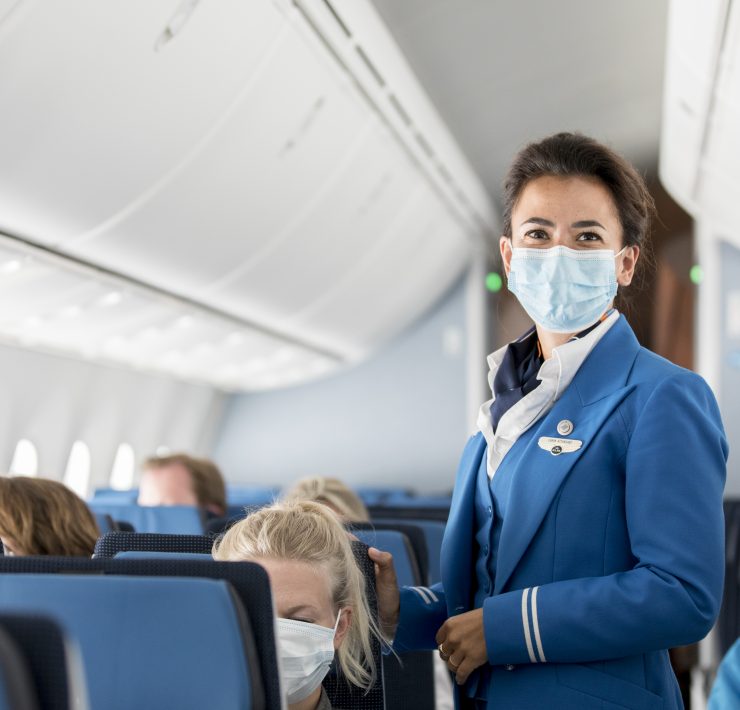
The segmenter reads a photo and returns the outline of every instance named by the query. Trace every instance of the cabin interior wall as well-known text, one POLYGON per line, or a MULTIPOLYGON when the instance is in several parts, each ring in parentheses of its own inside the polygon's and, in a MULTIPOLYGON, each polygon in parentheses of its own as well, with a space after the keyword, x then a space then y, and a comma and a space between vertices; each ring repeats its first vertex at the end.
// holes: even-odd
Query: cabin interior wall
POLYGON ((227 397, 210 387, 185 383, 165 377, 100 365, 0 344, 0 370, 3 374, 3 399, 0 410, 0 467, 8 470, 16 443, 23 438, 29 439, 38 449, 39 475, 61 480, 73 442, 79 439, 87 444, 91 453, 91 474, 90 487, 107 486, 117 446, 124 441, 133 447, 138 463, 161 446, 204 454, 209 451, 227 397))
POLYGON ((212 453, 229 480, 282 486, 305 475, 336 476, 353 485, 384 485, 410 487, 420 491, 447 491, 452 488, 459 455, 468 435, 466 403, 466 286, 463 278, 417 324, 389 344, 372 359, 322 381, 285 390, 234 396, 228 407, 212 453))

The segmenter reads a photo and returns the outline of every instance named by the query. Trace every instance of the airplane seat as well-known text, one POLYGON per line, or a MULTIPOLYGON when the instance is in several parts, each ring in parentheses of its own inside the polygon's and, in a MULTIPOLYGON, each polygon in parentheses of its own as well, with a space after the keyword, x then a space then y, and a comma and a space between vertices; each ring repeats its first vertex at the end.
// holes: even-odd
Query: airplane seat
POLYGON ((12 637, 0 626, 0 710, 41 710, 37 702, 35 690, 25 658, 12 637))
POLYGON ((0 632, 7 637, 11 637, 24 659, 34 690, 38 710, 68 710, 87 707, 87 689, 79 650, 59 624, 49 617, 27 614, 0 614, 0 632))
POLYGON ((366 506, 384 505, 389 498, 396 497, 410 497, 414 494, 408 489, 403 489, 396 487, 368 486, 359 486, 354 488, 355 493, 358 495, 366 506))
MULTIPOLYGON (((401 533, 405 536, 413 554, 409 558, 415 561, 418 567, 419 578, 422 584, 428 584, 429 572, 429 555, 425 536, 420 527, 403 522, 389 520, 385 521, 355 522, 348 524, 349 531, 355 534, 359 531, 370 531, 393 530, 401 533)), ((361 539, 370 544, 367 539, 357 535, 361 539)))
POLYGON ((440 561, 441 553, 441 546, 446 524, 438 520, 406 519, 398 520, 388 519, 374 519, 373 524, 389 525, 404 532, 407 526, 420 530, 424 538, 428 562, 428 584, 434 584, 441 581, 440 561))
POLYGON ((230 513, 226 516, 217 518, 213 518, 206 523, 205 532, 208 535, 219 535, 223 533, 235 523, 244 518, 251 510, 241 508, 239 512, 235 515, 230 515, 231 507, 226 511, 230 513))
POLYGON ((122 504, 136 504, 139 492, 137 488, 122 490, 107 487, 95 488, 91 502, 99 503, 122 504))
POLYGON ((269 486, 261 486, 229 485, 227 488, 227 500, 229 508, 260 507, 273 503, 278 497, 280 493, 280 488, 269 486))
POLYGON ((425 583, 420 567, 413 548, 406 534, 392 529, 374 529, 371 523, 365 529, 353 526, 352 532, 359 540, 367 545, 392 553, 399 584, 403 586, 417 586, 425 583))
MULTIPOLYGON (((386 706, 383 675, 384 663, 380 643, 377 638, 371 638, 371 644, 373 656, 378 674, 378 678, 375 684, 366 692, 349 684, 340 677, 335 663, 329 674, 324 680, 323 684, 332 707, 341 708, 351 708, 355 710, 385 710, 386 706)), ((352 541, 352 547, 356 561, 365 579, 368 604, 373 617, 377 623, 377 601, 374 565, 367 552, 368 546, 362 542, 352 541)))
POLYGON ((137 532, 183 534, 200 534, 204 531, 205 523, 205 511, 195 506, 139 506, 135 504, 122 504, 100 503, 94 500, 89 503, 90 509, 97 514, 107 514, 117 521, 129 522, 137 532))
POLYGON ((101 536, 96 543, 93 556, 97 558, 114 558, 119 552, 136 551, 170 552, 183 553, 210 554, 215 539, 204 535, 186 535, 114 531, 101 536))
MULTIPOLYGON (((3 605, 2 582, 10 577, 25 575, 44 575, 44 579, 53 579, 55 575, 74 578, 97 579, 110 575, 121 577, 175 578, 175 582, 186 581, 192 578, 229 582, 246 612, 255 644, 259 682, 265 698, 264 708, 281 708, 277 655, 275 645, 273 605, 267 574, 261 566, 248 562, 224 562, 177 559, 119 559, 39 556, 35 557, 14 557, 0 558, 0 606, 3 605)), ((183 611, 183 620, 195 616, 202 617, 205 612, 199 609, 195 615, 192 604, 187 611, 183 611)), ((217 698, 207 702, 201 697, 202 707, 221 707, 217 698)), ((193 639, 198 638, 198 647, 203 645, 195 632, 184 643, 193 645, 193 639)), ((162 702, 160 707, 188 707, 173 702, 162 702)), ((197 674, 201 681, 205 675, 197 674)), ((101 633, 98 640, 106 638, 101 633)), ((148 632, 141 632, 145 638, 148 632)), ((134 703, 131 707, 140 707, 134 703)))
POLYGON ((379 519, 391 519, 396 520, 409 519, 434 520, 446 523, 449 512, 449 507, 435 506, 430 507, 418 506, 417 507, 411 506, 379 505, 367 507, 372 520, 379 519))
POLYGON ((41 612, 58 618, 79 642, 85 668, 92 708, 155 710, 165 707, 190 708, 217 707, 223 710, 265 707, 255 645, 247 615, 230 585, 224 580, 85 575, 9 574, 0 578, 0 603, 6 609, 41 612))
POLYGON ((211 554, 203 553, 179 552, 145 551, 129 551, 116 552, 113 559, 125 559, 134 560, 157 559, 180 560, 192 561, 195 560, 214 561, 211 554))
POLYGON ((101 534, 104 534, 118 529, 116 523, 110 515, 106 513, 93 513, 96 523, 101 534))
MULTIPOLYGON (((386 710, 408 710, 410 697, 415 707, 435 708, 435 685, 433 659, 432 653, 427 651, 403 653, 400 660, 392 655, 383 656, 383 664, 386 710)), ((403 586, 418 586, 424 583, 415 555, 406 535, 395 530, 358 530, 352 531, 363 543, 392 553, 399 584, 403 586)))

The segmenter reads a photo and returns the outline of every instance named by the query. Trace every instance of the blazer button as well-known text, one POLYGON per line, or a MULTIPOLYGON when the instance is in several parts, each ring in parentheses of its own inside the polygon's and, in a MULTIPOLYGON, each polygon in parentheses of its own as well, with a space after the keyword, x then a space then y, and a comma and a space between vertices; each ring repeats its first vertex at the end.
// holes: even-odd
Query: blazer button
POLYGON ((504 667, 506 671, 512 671, 515 669, 515 665, 513 664, 506 664, 504 667))
POLYGON ((492 517, 493 511, 492 506, 488 506, 487 511, 490 517, 491 515, 492 517))
POLYGON ((570 420, 564 419, 559 422, 557 426, 557 432, 562 436, 566 436, 572 433, 574 426, 570 420))
POLYGON ((488 545, 484 545, 483 550, 483 554, 487 556, 489 551, 489 547, 488 545))

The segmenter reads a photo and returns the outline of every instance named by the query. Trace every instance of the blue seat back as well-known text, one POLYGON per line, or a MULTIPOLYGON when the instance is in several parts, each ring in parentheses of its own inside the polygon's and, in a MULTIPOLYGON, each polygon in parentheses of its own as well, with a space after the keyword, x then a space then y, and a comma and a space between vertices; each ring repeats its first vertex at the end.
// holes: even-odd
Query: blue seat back
POLYGON ((152 551, 206 554, 210 555, 214 539, 201 534, 193 535, 186 535, 114 531, 103 535, 97 540, 94 550, 94 558, 113 558, 120 552, 131 551, 152 551))
POLYGON ((429 584, 434 584, 441 581, 440 563, 441 545, 445 528, 445 523, 433 520, 405 519, 398 521, 392 519, 380 518, 372 522, 390 525, 401 523, 402 526, 411 525, 418 528, 422 531, 425 541, 427 552, 429 584))
MULTIPOLYGON (((247 613, 258 652, 259 670, 267 708, 279 708, 281 704, 274 630, 274 616, 269 581, 265 569, 256 564, 247 562, 237 563, 182 559, 150 559, 142 560, 40 556, 36 557, 0 557, 0 579, 16 575, 41 574, 92 575, 124 575, 136 577, 180 577, 224 580, 231 584, 247 613)), ((137 535, 136 538, 171 538, 176 536, 137 535)), ((195 539, 200 536, 183 536, 195 539)))
POLYGON ((35 688, 24 655, 11 636, 0 626, 0 710, 40 710, 36 700, 35 688))
POLYGON ((159 559, 182 560, 187 560, 191 561, 198 560, 213 561, 212 555, 201 553, 177 552, 145 551, 138 550, 136 551, 122 551, 115 554, 114 559, 159 559))
POLYGON ((370 546, 392 553, 399 584, 403 586, 415 586, 423 583, 416 560, 407 538, 404 534, 393 530, 364 530, 358 529, 351 532, 362 542, 370 546))
POLYGON ((0 631, 10 636, 23 656, 32 682, 39 710, 68 710, 88 707, 87 686, 77 645, 61 627, 59 623, 48 617, 31 614, 19 614, 0 614, 0 631))
POLYGON ((270 504, 280 495, 280 488, 270 486, 248 485, 229 485, 227 488, 227 500, 229 508, 237 508, 261 506, 270 504))
POLYGON ((116 521, 122 521, 131 523, 136 532, 184 534, 201 534, 204 529, 204 515, 201 509, 191 506, 156 506, 150 507, 133 504, 122 504, 100 503, 94 500, 88 506, 97 514, 108 514, 116 521))
POLYGON ((120 490, 111 488, 96 488, 91 499, 95 502, 117 504, 135 504, 138 498, 138 488, 124 490, 120 490))
POLYGON ((101 535, 115 530, 115 524, 113 518, 109 514, 105 513, 97 513, 93 512, 94 517, 99 531, 101 535))
POLYGON ((254 654, 245 614, 228 583, 218 580, 202 579, 18 574, 0 576, 0 604, 4 610, 45 613, 59 619, 80 644, 87 679, 92 710, 159 710, 165 707, 200 709, 206 707, 238 710, 263 705, 264 698, 253 698, 255 674, 249 663, 254 654))

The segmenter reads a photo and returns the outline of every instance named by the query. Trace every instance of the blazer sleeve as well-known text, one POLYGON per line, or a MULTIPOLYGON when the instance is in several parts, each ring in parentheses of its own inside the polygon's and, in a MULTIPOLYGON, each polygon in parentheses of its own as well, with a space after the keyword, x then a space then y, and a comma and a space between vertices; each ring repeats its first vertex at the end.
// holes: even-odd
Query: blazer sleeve
POLYGON ((435 639, 436 633, 447 618, 447 612, 444 592, 441 582, 429 587, 402 587, 400 591, 400 606, 399 621, 393 643, 393 650, 400 653, 405 651, 422 650, 434 650, 437 645, 435 639))
POLYGON ((610 659, 688 644, 703 638, 713 625, 721 602, 724 568, 724 531, 722 496, 726 472, 727 446, 716 400, 703 379, 684 370, 658 383, 631 427, 625 422, 629 437, 625 461, 625 513, 635 565, 631 570, 605 576, 561 581, 489 597, 484 603, 484 628, 490 664, 554 662, 584 662, 610 659))

